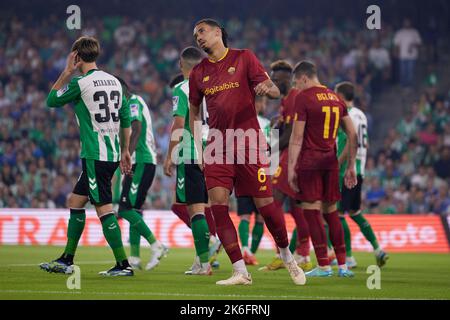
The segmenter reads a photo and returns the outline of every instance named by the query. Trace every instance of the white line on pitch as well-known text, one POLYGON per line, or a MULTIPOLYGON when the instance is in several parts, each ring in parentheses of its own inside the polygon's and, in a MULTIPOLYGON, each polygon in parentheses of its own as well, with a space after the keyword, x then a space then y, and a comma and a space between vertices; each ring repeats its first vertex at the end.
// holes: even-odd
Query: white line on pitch
POLYGON ((0 290, 0 293, 12 293, 45 294, 70 294, 79 295, 84 294, 88 295, 109 296, 113 295, 116 296, 154 296, 177 297, 204 297, 235 298, 246 299, 244 298, 275 299, 307 299, 330 300, 441 300, 443 299, 401 298, 384 298, 362 297, 341 297, 319 296, 306 296, 284 295, 275 296, 267 295, 250 295, 228 294, 215 294, 177 293, 151 292, 103 292, 59 291, 24 290, 0 290))

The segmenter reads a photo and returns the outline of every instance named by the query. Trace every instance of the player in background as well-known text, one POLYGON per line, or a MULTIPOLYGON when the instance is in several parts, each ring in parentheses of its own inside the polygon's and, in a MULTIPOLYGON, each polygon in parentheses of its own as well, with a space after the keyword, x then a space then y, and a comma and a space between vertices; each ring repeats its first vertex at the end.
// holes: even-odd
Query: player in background
POLYGON ((84 207, 89 200, 94 205, 102 225, 103 233, 114 254, 116 266, 99 274, 107 276, 130 276, 134 274, 126 256, 122 241, 120 228, 113 210, 111 184, 112 177, 119 164, 123 173, 129 174, 131 170, 131 157, 129 152, 130 130, 130 111, 124 97, 120 83, 114 76, 98 69, 95 62, 100 52, 100 46, 98 41, 91 37, 80 37, 73 45, 64 70, 53 86, 47 98, 47 105, 52 108, 61 107, 71 102, 75 104, 75 114, 80 128, 82 172, 73 191, 69 196, 67 202, 70 212, 67 235, 68 240, 64 252, 60 258, 49 263, 40 264, 40 268, 49 272, 66 273, 73 273, 73 260, 77 246, 85 225, 86 216, 84 207), (71 79, 72 74, 78 69, 82 75, 71 79))
MULTIPOLYGON (((243 258, 246 265, 257 265, 259 264, 255 256, 262 238, 264 231, 264 219, 259 213, 251 197, 237 197, 237 213, 240 219, 240 222, 238 227, 239 237, 241 241, 243 258), (252 231, 252 237, 251 247, 248 246, 249 238, 249 229, 251 215, 253 212, 255 216, 255 220, 252 231)), ((265 96, 257 96, 255 99, 255 107, 260 128, 262 129, 267 140, 270 141, 270 120, 264 117, 264 112, 266 107, 267 99, 265 96)))
POLYGON ((130 223, 129 230, 130 252, 129 263, 135 269, 142 269, 140 255, 140 240, 141 236, 147 240, 151 247, 151 257, 145 269, 150 270, 156 267, 159 263, 161 258, 167 255, 168 249, 161 242, 157 240, 152 232, 143 219, 142 207, 146 199, 147 193, 151 186, 155 175, 157 157, 151 117, 149 109, 142 97, 136 94, 131 93, 127 84, 122 78, 116 77, 122 85, 124 95, 127 100, 130 111, 130 116, 132 132, 131 134, 129 151, 132 156, 132 175, 126 175, 123 180, 118 213, 120 217, 125 219, 130 223))
POLYGON ((296 88, 300 90, 295 99, 295 110, 298 116, 294 123, 289 145, 288 180, 293 190, 297 192, 308 224, 315 252, 319 266, 311 271, 307 272, 305 276, 320 277, 327 277, 333 275, 327 252, 327 240, 325 228, 322 219, 324 218, 329 225, 330 237, 337 257, 339 268, 338 277, 352 277, 353 273, 348 268, 346 264, 344 236, 342 225, 339 219, 336 202, 340 200, 339 179, 339 167, 336 152, 336 138, 339 125, 341 125, 348 139, 348 165, 344 177, 345 184, 349 188, 353 188, 356 184, 355 162, 357 137, 345 105, 334 92, 321 85, 318 79, 316 66, 312 63, 307 61, 301 61, 295 67, 293 72, 295 78, 296 88))
MULTIPOLYGON (((289 185, 288 180, 288 150, 289 140, 291 135, 293 122, 298 118, 294 110, 294 106, 295 98, 298 93, 297 89, 292 87, 292 73, 293 69, 289 62, 285 60, 279 60, 271 63, 271 79, 280 89, 282 97, 280 108, 281 116, 278 127, 281 133, 278 149, 281 155, 278 169, 272 178, 273 190, 276 205, 282 210, 284 202, 289 199, 290 208, 291 214, 294 219, 296 226, 293 232, 289 247, 295 258, 298 264, 304 271, 308 271, 312 269, 312 265, 309 254, 310 250, 309 237, 309 229, 301 208, 296 205, 296 194, 289 185)), ((273 271, 284 267, 283 262, 278 252, 276 256, 268 265, 258 269, 262 271, 273 271)))
POLYGON ((382 249, 379 244, 370 224, 365 218, 361 211, 361 197, 368 147, 368 125, 366 116, 360 109, 354 106, 354 98, 355 96, 353 83, 347 82, 341 82, 335 86, 335 91, 338 95, 345 103, 350 117, 356 130, 358 139, 357 143, 358 147, 356 157, 355 167, 357 178, 357 183, 356 187, 351 189, 347 188, 343 182, 347 164, 348 148, 347 137, 341 128, 338 130, 337 143, 337 152, 340 169, 340 175, 339 179, 342 196, 342 198, 338 205, 339 212, 341 213, 340 219, 343 226, 346 249, 346 259, 347 265, 351 268, 356 267, 357 263, 352 254, 351 239, 350 230, 344 215, 348 213, 350 217, 359 227, 362 233, 371 244, 373 248, 378 266, 383 266, 389 257, 382 249))
MULTIPOLYGON (((173 92, 173 114, 174 118, 171 131, 171 136, 169 144, 168 151, 164 165, 164 173, 171 178, 175 159, 178 159, 176 179, 176 202, 174 205, 186 204, 188 209, 189 221, 184 222, 191 228, 196 251, 196 256, 192 268, 185 274, 194 275, 212 275, 211 266, 209 260, 209 249, 210 235, 216 235, 215 224, 208 206, 208 198, 205 180, 203 173, 196 162, 197 154, 189 126, 189 106, 188 102, 189 92, 189 75, 194 67, 202 60, 204 56, 200 50, 194 47, 187 47, 181 52, 180 59, 180 67, 185 80, 175 86, 173 92), (179 134, 180 129, 183 130, 181 137, 179 134), (180 147, 176 148, 178 144, 180 147)), ((206 118, 207 114, 203 112, 203 124, 206 124, 206 118)))
MULTIPOLYGON (((228 49, 227 44, 227 33, 216 20, 204 19, 196 23, 194 29, 194 37, 197 44, 208 54, 208 58, 203 59, 192 71, 189 78, 190 126, 195 138, 195 145, 200 146, 201 140, 199 135, 201 131, 200 106, 205 97, 210 131, 221 139, 223 144, 222 149, 216 149, 215 155, 205 155, 206 162, 198 165, 204 169, 207 187, 218 235, 232 263, 233 273, 229 279, 215 282, 219 285, 251 285, 252 280, 244 262, 238 240, 237 232, 229 215, 229 195, 234 189, 236 196, 251 196, 259 212, 263 217, 268 228, 278 246, 283 260, 295 284, 302 285, 306 282, 305 274, 297 265, 288 247, 288 240, 283 213, 273 202, 271 183, 266 174, 267 165, 261 160, 266 157, 267 141, 254 141, 251 147, 234 141, 243 137, 236 133, 231 139, 226 138, 226 132, 232 130, 263 136, 258 122, 254 103, 255 95, 278 98, 280 94, 278 89, 273 83, 254 54, 250 50, 228 49), (250 159, 251 150, 256 150, 258 159, 250 159), (235 152, 228 154, 231 149, 235 152), (231 164, 227 155, 231 157, 231 164), (236 164, 239 160, 243 164, 236 164)), ((209 145, 220 146, 220 141, 210 137, 205 152, 211 151, 209 145)))

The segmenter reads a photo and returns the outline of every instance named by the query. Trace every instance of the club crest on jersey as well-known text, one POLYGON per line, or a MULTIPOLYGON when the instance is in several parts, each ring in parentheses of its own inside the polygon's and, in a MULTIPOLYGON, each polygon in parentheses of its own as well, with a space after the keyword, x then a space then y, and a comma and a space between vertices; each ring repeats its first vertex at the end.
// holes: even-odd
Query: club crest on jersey
POLYGON ((203 82, 208 82, 209 80, 209 76, 206 76, 203 78, 203 82))
POLYGON ((235 67, 231 67, 228 69, 228 73, 231 75, 235 73, 236 69, 235 67))
POLYGON ((173 111, 175 111, 177 109, 179 100, 179 96, 173 96, 172 100, 173 106, 173 111))
POLYGON ((69 86, 68 84, 66 85, 62 88, 58 90, 56 94, 58 96, 56 97, 61 97, 63 94, 69 90, 69 86))
POLYGON ((137 117, 139 114, 138 105, 136 104, 131 104, 130 106, 131 116, 133 117, 137 117))

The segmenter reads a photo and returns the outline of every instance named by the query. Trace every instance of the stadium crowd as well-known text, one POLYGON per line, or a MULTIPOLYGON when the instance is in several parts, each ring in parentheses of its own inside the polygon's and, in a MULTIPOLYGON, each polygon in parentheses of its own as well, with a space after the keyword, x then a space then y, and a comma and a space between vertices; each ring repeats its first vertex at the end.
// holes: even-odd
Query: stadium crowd
MULTIPOLYGON (((30 20, 14 18, 0 26, 0 207, 43 208, 64 207, 67 194, 71 192, 80 172, 78 129, 72 108, 46 109, 45 102, 49 87, 64 67, 69 48, 74 39, 81 34, 97 37, 102 45, 101 68, 121 76, 130 83, 133 90, 143 96, 151 110, 160 164, 167 151, 172 107, 169 81, 178 71, 178 56, 181 49, 192 44, 193 19, 137 19, 130 17, 107 16, 101 19, 86 19, 81 32, 70 31, 62 27, 57 17, 51 15, 37 25, 30 20)), ((307 58, 318 63, 321 81, 331 87, 345 79, 356 84, 357 104, 368 116, 370 133, 374 130, 371 114, 372 99, 388 86, 401 82, 394 69, 400 64, 393 44, 398 27, 384 23, 382 30, 375 33, 358 27, 350 20, 341 25, 330 19, 322 26, 311 18, 300 19, 273 20, 251 19, 228 19, 225 23, 233 47, 252 49, 268 68, 271 62, 280 58, 286 58, 292 63, 307 58)), ((397 127, 388 132, 381 150, 372 150, 367 165, 364 201, 369 211, 379 213, 450 213, 450 95, 438 91, 431 80, 431 85, 421 94, 397 127)), ((172 201, 173 181, 163 176, 160 165, 154 184, 148 195, 147 208, 169 209, 172 201)), ((279 102, 270 101, 265 116, 271 118, 277 115, 279 102)), ((434 55, 433 44, 425 43, 425 49, 434 55)))

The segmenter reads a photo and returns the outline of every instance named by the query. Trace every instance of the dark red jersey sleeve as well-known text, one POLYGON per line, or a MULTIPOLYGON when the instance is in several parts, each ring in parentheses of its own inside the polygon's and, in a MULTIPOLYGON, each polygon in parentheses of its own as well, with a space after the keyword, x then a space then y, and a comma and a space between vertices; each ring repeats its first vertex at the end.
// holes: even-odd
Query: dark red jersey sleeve
POLYGON ((199 83, 197 79, 198 79, 198 69, 194 68, 190 74, 189 79, 189 101, 192 105, 196 106, 200 106, 201 102, 202 104, 203 96, 204 96, 202 91, 201 90, 198 85, 199 83))
POLYGON ((253 89, 260 83, 270 78, 262 65, 253 52, 249 50, 245 50, 245 52, 248 74, 248 78, 250 85, 251 88, 253 89))

